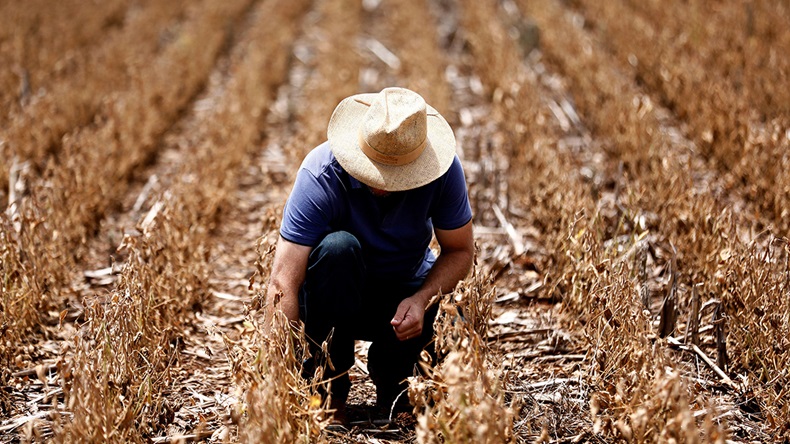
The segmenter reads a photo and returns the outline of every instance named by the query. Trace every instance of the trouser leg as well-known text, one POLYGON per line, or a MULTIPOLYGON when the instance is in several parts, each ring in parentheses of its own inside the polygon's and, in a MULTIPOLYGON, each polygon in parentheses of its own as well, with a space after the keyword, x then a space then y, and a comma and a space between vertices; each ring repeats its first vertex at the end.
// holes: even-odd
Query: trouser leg
POLYGON ((351 328, 359 311, 364 283, 364 265, 360 243, 353 235, 342 231, 328 234, 318 246, 314 248, 309 257, 305 282, 300 292, 300 314, 305 326, 313 362, 305 368, 308 372, 312 371, 315 364, 321 365, 326 364, 327 357, 322 352, 322 343, 331 336, 328 349, 330 359, 334 370, 327 365, 324 379, 332 379, 332 395, 334 400, 345 401, 350 390, 350 380, 347 373, 354 362, 354 337, 351 328))
POLYGON ((438 305, 431 306, 425 314, 421 336, 404 341, 399 341, 388 321, 394 316, 397 305, 403 298, 410 296, 418 289, 420 285, 413 285, 397 297, 396 296, 385 310, 386 318, 381 320, 380 324, 386 322, 385 327, 379 330, 373 339, 368 354, 368 369, 372 380, 376 386, 377 394, 377 406, 391 408, 397 397, 399 406, 408 406, 408 396, 405 392, 401 395, 408 386, 407 378, 419 372, 419 363, 421 351, 426 350, 434 360, 434 337, 433 322, 438 311, 438 305))

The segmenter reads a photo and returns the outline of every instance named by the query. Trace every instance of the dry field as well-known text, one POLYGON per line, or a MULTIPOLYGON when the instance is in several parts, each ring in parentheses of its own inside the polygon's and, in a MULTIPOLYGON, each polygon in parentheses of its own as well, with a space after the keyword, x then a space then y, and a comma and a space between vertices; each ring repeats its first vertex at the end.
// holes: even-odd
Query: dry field
POLYGON ((100 2, 0 1, 0 268, 0 442, 178 442, 573 443, 582 442, 685 443, 790 442, 790 36, 787 0, 683 1, 637 0, 109 0, 100 2), (387 427, 367 420, 375 398, 361 342, 351 398, 352 431, 327 432, 327 403, 299 373, 304 351, 302 338, 280 319, 271 335, 261 335, 259 320, 281 211, 302 157, 323 139, 331 110, 343 97, 396 85, 418 90, 454 126, 470 189, 478 251, 474 271, 452 295, 445 296, 437 327, 441 364, 409 382, 416 415, 398 415, 387 427))

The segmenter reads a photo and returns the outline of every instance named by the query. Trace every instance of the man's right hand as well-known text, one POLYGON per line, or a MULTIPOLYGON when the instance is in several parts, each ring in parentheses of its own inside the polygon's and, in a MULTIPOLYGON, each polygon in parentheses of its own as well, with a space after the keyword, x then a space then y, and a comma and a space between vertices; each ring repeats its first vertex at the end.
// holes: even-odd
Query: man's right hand
POLYGON ((401 341, 412 339, 421 335, 423 327, 426 302, 422 296, 414 295, 401 301, 391 322, 397 338, 401 341))

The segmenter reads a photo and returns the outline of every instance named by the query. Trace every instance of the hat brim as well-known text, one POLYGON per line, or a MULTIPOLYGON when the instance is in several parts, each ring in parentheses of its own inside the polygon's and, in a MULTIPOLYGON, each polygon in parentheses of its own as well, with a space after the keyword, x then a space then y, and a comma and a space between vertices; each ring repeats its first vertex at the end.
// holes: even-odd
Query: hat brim
POLYGON ((456 141, 451 127, 435 109, 427 104, 427 135, 428 141, 425 149, 417 159, 407 164, 398 166, 386 165, 372 160, 362 150, 359 145, 359 131, 364 115, 377 95, 376 93, 354 95, 343 100, 335 109, 328 126, 328 139, 332 152, 342 167, 354 178, 371 187, 392 192, 413 189, 427 184, 441 177, 450 167, 456 152, 456 141))

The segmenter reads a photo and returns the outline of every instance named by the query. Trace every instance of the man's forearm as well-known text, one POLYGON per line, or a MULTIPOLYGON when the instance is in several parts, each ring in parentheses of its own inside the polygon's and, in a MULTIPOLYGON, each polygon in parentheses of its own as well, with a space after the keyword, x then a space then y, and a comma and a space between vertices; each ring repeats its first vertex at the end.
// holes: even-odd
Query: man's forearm
POLYGON ((266 297, 266 309, 267 321, 271 320, 276 310, 282 311, 291 322, 297 322, 299 318, 299 310, 298 293, 301 286, 304 281, 310 248, 288 242, 281 237, 278 242, 266 297))
POLYGON ((298 289, 292 288, 287 288, 287 285, 283 285, 273 280, 269 286, 266 297, 266 305, 267 319, 272 319, 274 312, 278 310, 283 312, 291 322, 295 322, 299 320, 298 289))
POLYGON ((424 306, 427 306, 432 297, 442 292, 442 294, 451 292, 461 280, 465 278, 471 267, 473 259, 473 253, 465 250, 458 250, 456 251, 444 252, 440 254, 422 286, 414 295, 421 298, 424 306))

